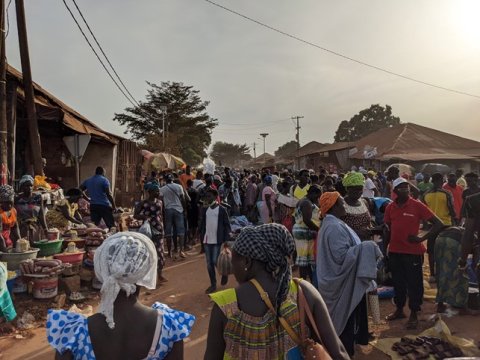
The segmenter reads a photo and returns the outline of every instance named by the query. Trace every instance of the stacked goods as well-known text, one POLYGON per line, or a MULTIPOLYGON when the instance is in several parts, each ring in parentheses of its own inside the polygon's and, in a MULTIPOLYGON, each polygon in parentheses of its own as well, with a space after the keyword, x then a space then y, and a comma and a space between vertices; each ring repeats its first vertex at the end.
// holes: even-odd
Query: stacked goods
POLYGON ((444 340, 435 337, 421 336, 414 339, 408 338, 406 337, 402 338, 400 342, 396 342, 391 348, 403 357, 401 358, 405 360, 430 359, 431 355, 434 359, 441 359, 461 357, 464 356, 463 352, 457 347, 444 340))
POLYGON ((47 237, 49 241, 54 241, 59 240, 60 231, 56 228, 49 228, 47 232, 47 237))
POLYGON ((30 250, 30 245, 29 240, 21 238, 23 239, 19 239, 16 244, 15 252, 19 253, 28 252, 26 251, 30 250))
POLYGON ((29 259, 21 262, 20 265, 20 269, 23 275, 30 276, 52 276, 60 274, 63 270, 64 266, 61 260, 55 259, 29 259))
POLYGON ((66 250, 62 253, 54 255, 55 260, 56 259, 60 259, 63 263, 68 263, 73 265, 77 265, 82 263, 85 252, 78 249, 75 242, 72 241, 68 243, 66 250))
POLYGON ((84 243, 88 246, 100 246, 106 238, 106 234, 104 230, 99 228, 90 228, 85 231, 87 232, 86 243, 84 243))
POLYGON ((136 229, 140 228, 143 222, 142 220, 138 220, 133 218, 133 216, 129 216, 125 221, 128 228, 129 229, 136 229))

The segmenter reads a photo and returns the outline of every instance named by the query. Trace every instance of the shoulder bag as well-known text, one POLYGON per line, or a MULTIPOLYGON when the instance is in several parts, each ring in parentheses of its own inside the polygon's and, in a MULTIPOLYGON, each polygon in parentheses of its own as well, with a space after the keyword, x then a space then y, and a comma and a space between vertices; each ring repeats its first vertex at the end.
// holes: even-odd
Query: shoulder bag
POLYGON ((301 333, 299 337, 288 323, 284 317, 278 315, 268 296, 257 280, 251 278, 250 282, 255 286, 261 297, 271 312, 272 311, 278 318, 279 322, 295 343, 300 347, 304 360, 333 360, 323 345, 315 341, 307 336, 306 315, 308 318, 312 328, 321 342, 321 337, 310 309, 302 289, 300 285, 301 279, 295 279, 298 289, 298 299, 297 304, 299 308, 300 322, 301 333))

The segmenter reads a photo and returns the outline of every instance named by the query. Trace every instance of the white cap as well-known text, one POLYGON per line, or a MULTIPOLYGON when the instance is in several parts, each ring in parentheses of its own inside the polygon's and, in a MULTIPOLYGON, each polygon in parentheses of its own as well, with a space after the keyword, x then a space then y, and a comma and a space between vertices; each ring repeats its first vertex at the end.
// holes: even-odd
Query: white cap
POLYGON ((402 177, 400 177, 396 179, 393 182, 393 187, 394 189, 398 186, 404 183, 408 183, 408 181, 402 177))

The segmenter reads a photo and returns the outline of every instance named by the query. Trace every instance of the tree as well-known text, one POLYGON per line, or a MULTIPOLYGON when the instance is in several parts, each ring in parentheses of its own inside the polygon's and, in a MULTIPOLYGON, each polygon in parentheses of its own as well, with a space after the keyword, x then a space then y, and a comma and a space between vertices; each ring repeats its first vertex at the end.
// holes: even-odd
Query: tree
POLYGON ((198 90, 178 82, 163 82, 159 85, 147 82, 150 87, 147 91, 146 101, 141 101, 138 106, 126 108, 124 113, 115 114, 114 120, 127 127, 126 134, 131 134, 132 138, 138 141, 147 149, 154 152, 165 151, 180 156, 188 163, 194 165, 199 163, 206 155, 206 150, 211 142, 211 132, 217 125, 217 120, 210 117, 206 111, 209 101, 205 101, 200 98, 198 90), (165 116, 165 148, 163 144, 162 133, 163 125, 162 110, 163 105, 167 110, 165 116))
POLYGON ((275 152, 274 155, 277 157, 282 157, 286 158, 295 156, 295 153, 297 149, 297 142, 293 140, 292 140, 279 147, 275 152))
POLYGON ((217 164, 225 166, 234 166, 240 162, 251 159, 250 151, 249 147, 245 144, 241 145, 222 142, 219 141, 214 143, 210 156, 217 164))
POLYGON ((391 127, 400 124, 400 118, 392 115, 392 107, 386 104, 385 108, 378 104, 370 105, 370 108, 362 110, 348 121, 345 120, 340 123, 334 138, 335 142, 339 142, 344 141, 348 142, 355 141, 371 133, 386 127, 391 127))

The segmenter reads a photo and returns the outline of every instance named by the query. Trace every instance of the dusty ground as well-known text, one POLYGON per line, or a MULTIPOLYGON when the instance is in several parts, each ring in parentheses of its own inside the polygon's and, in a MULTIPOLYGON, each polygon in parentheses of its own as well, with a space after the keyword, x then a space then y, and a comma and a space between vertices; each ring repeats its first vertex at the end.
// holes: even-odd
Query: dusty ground
MULTIPOLYGON (((171 306, 196 315, 197 319, 191 336, 185 343, 185 359, 203 359, 204 353, 210 312, 212 305, 208 297, 204 294, 204 290, 209 284, 204 258, 193 250, 186 261, 167 264, 165 275, 170 281, 156 290, 142 293, 143 302, 150 304, 156 301, 161 301, 171 306)), ((37 319, 40 319, 38 328, 18 333, 11 334, 0 337, 0 360, 8 360, 45 360, 54 358, 54 354, 47 343, 44 325, 44 317, 50 302, 22 301, 23 305, 18 310, 20 316, 25 308, 34 313, 37 319)), ((454 335, 474 339, 480 343, 480 316, 458 316, 444 319, 454 335)), ((393 337, 407 335, 403 320, 388 324, 384 323, 372 328, 380 337, 393 337)), ((368 345, 358 349, 355 360, 375 359, 389 359, 389 357, 368 345)), ((435 308, 433 303, 427 302, 423 308, 418 333, 432 326, 432 322, 428 320, 434 313, 435 308)), ((383 318, 393 309, 390 300, 383 300, 381 304, 381 313, 383 318)), ((94 305, 98 299, 98 293, 96 297, 88 301, 94 305)), ((230 286, 234 285, 234 280, 230 279, 230 286)))

